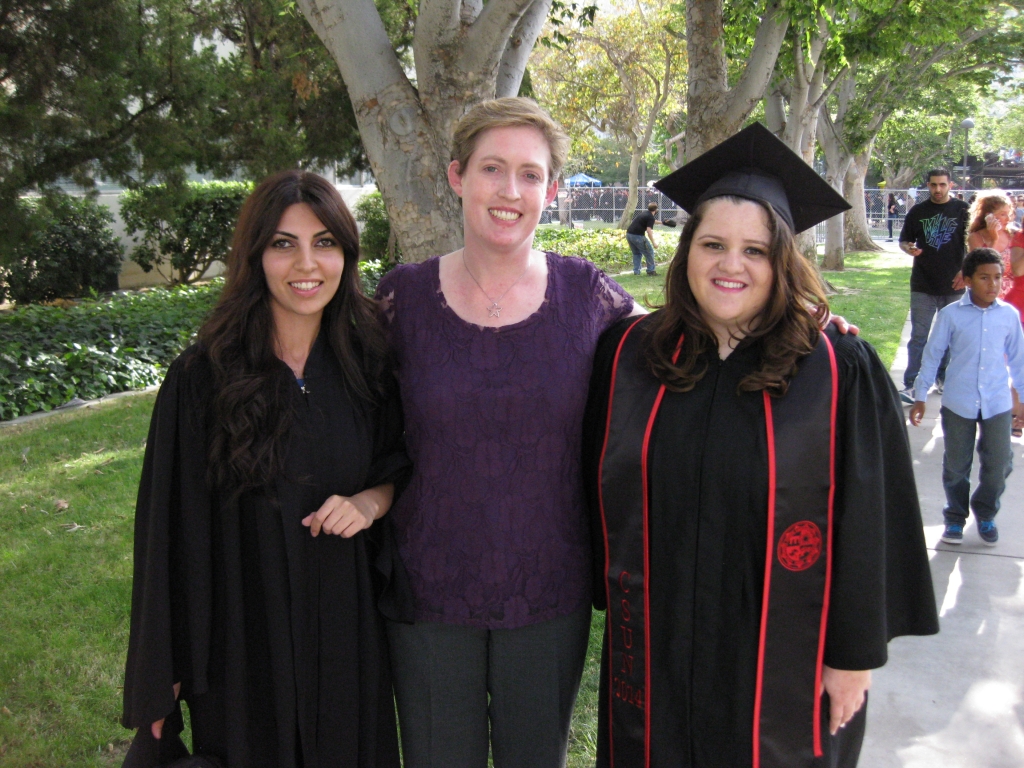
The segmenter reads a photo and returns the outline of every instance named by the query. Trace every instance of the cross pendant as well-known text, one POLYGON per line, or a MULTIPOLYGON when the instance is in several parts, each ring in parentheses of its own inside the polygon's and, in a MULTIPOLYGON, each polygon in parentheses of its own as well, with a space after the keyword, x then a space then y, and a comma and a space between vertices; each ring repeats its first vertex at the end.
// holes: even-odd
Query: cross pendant
POLYGON ((501 307, 495 302, 488 308, 489 312, 489 317, 500 317, 501 307))

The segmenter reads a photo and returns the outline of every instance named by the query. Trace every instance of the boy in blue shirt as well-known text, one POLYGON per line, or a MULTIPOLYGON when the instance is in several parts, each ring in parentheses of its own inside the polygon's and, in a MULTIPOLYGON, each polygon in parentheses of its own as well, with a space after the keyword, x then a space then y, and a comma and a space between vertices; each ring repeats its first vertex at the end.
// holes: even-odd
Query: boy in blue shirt
POLYGON ((963 262, 962 274, 967 290, 959 300, 941 309, 924 351, 921 368, 914 385, 915 401, 910 410, 910 422, 918 427, 925 412, 925 400, 946 349, 950 351, 940 413, 944 436, 943 483, 947 501, 944 511, 945 528, 941 540, 950 544, 961 544, 968 513, 968 501, 977 521, 979 535, 984 543, 993 547, 999 539, 994 520, 1007 479, 1012 469, 1011 427, 1024 419, 1024 406, 1014 406, 1008 374, 1015 383, 1024 382, 1024 334, 1017 309, 998 299, 1003 269, 1001 257, 993 248, 971 250, 963 262), (981 425, 978 446, 980 469, 978 486, 969 501, 969 484, 977 425, 981 425))

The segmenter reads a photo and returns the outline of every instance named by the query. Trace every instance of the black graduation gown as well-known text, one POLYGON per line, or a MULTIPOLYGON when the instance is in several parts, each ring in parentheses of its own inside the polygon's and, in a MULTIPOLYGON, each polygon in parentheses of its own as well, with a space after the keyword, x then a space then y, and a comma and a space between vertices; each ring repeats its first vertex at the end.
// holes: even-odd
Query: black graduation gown
POLYGON ((173 700, 172 684, 180 681, 192 722, 194 753, 214 756, 231 768, 327 768, 331 767, 398 768, 399 755, 386 641, 378 604, 394 619, 408 619, 411 598, 386 517, 349 539, 323 534, 314 539, 300 521, 332 494, 350 495, 383 482, 403 482, 409 464, 403 448, 400 407, 394 398, 372 413, 354 406, 342 384, 340 367, 321 334, 307 361, 304 395, 283 363, 281 372, 293 386, 294 419, 286 440, 285 468, 272 494, 250 492, 235 501, 207 484, 206 416, 213 379, 207 360, 192 347, 172 364, 159 393, 151 422, 136 511, 134 578, 130 637, 125 677, 123 725, 139 729, 125 766, 160 765, 181 754, 181 714, 173 700), (149 724, 168 715, 160 743, 149 736, 149 724))
MULTIPOLYGON (((706 355, 707 373, 690 393, 666 392, 651 436, 649 453, 650 655, 652 688, 648 693, 652 768, 738 768, 752 765, 752 731, 767 535, 768 463, 762 392, 737 392, 739 381, 759 365, 760 345, 748 340, 722 362, 715 350, 706 355)), ((905 424, 895 387, 871 346, 854 336, 840 336, 831 331, 839 377, 833 566, 824 663, 836 669, 874 669, 886 663, 888 641, 897 635, 937 633, 938 623, 905 424)), ((632 319, 613 326, 601 339, 595 362, 584 436, 585 469, 594 529, 596 607, 605 609, 604 545, 597 503, 597 468, 603 443, 613 359, 619 342, 632 319)), ((608 766, 608 656, 602 666, 597 766, 608 766)), ((822 743, 824 755, 816 764, 835 765, 841 747, 825 728, 822 743)), ((615 768, 635 768, 619 761, 615 768)))

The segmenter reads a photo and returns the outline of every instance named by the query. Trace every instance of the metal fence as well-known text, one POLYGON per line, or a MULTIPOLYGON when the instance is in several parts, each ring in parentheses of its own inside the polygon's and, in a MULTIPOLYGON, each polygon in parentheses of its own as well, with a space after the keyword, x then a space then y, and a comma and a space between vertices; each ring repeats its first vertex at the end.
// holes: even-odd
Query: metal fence
MULTIPOLYGON (((559 196, 543 214, 541 223, 560 223, 564 226, 599 226, 617 223, 628 201, 628 190, 624 187, 573 187, 559 192, 559 196)), ((914 204, 928 199, 927 188, 919 188, 913 196, 907 189, 898 190, 870 188, 865 190, 865 209, 868 226, 872 236, 878 239, 898 238, 907 212, 914 204), (897 203, 896 216, 891 219, 892 229, 891 235, 887 204, 889 194, 894 194, 897 203)), ((659 206, 658 219, 674 218, 680 227, 688 216, 672 201, 657 190, 649 187, 639 189, 635 212, 644 211, 649 203, 655 203, 659 206)), ((823 222, 815 228, 816 242, 825 243, 826 226, 823 222)), ((1012 195, 1023 194, 1024 190, 1005 190, 1012 195)), ((974 191, 968 191, 965 195, 970 196, 974 191)))

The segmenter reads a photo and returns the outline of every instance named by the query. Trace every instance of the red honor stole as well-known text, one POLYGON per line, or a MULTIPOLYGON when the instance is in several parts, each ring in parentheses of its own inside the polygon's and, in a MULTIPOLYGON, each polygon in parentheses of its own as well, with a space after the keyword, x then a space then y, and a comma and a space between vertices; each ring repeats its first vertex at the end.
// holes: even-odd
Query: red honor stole
MULTIPOLYGON (((799 362, 799 370, 783 398, 764 397, 769 471, 768 534, 753 726, 753 768, 790 768, 809 765, 821 754, 821 680, 831 572, 831 542, 835 471, 835 433, 838 381, 834 350, 823 333, 813 352, 799 362)), ((648 452, 650 437, 666 389, 638 363, 639 340, 633 332, 641 317, 624 334, 614 359, 605 438, 599 469, 599 495, 606 556, 604 567, 607 603, 609 765, 624 768, 650 767, 650 630, 649 615, 648 452)))

